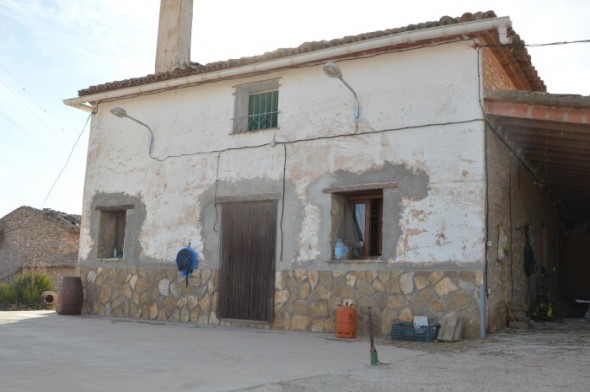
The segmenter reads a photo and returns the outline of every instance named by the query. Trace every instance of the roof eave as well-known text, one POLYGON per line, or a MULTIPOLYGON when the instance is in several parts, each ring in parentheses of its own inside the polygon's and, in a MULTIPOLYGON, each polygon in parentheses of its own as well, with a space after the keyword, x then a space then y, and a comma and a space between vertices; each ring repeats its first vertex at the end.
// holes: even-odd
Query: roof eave
POLYGON ((511 22, 509 17, 492 18, 409 31, 399 33, 309 52, 255 63, 247 65, 227 68, 214 71, 148 83, 101 92, 63 100, 66 105, 92 112, 92 107, 99 102, 110 101, 132 96, 154 93, 174 88, 191 86, 210 82, 249 76, 312 64, 320 64, 328 60, 358 57, 365 53, 388 52, 403 48, 422 45, 426 42, 440 42, 455 40, 459 37, 470 37, 490 30, 498 32, 500 43, 508 42, 506 35, 507 29, 511 28, 511 22))

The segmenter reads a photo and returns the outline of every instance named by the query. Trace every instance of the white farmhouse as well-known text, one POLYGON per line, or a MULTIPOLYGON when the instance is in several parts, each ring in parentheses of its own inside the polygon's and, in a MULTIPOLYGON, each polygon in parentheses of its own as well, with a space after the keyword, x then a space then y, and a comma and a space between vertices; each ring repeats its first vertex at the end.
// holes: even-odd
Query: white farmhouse
POLYGON ((498 104, 512 102, 494 90, 546 91, 519 37, 512 31, 510 19, 486 12, 326 41, 312 42, 255 56, 203 65, 189 61, 192 0, 163 1, 155 74, 91 87, 66 103, 92 112, 80 242, 80 270, 85 289, 84 313, 97 315, 215 325, 244 323, 273 329, 333 332, 336 328, 334 313, 339 304, 353 303, 357 310, 357 331, 364 334, 370 306, 378 335, 390 335, 392 322, 412 321, 414 316, 427 316, 433 323, 453 311, 465 325, 465 336, 473 337, 505 327, 511 304, 526 306, 534 290, 523 270, 526 230, 539 265, 542 251, 548 268, 555 259, 556 211, 549 194, 534 185, 535 179, 501 137, 501 126, 492 126, 507 115, 498 104), (198 267, 188 279, 177 271, 177 253, 189 245, 198 253, 198 267), (338 239, 344 246, 344 258, 335 258, 338 239))

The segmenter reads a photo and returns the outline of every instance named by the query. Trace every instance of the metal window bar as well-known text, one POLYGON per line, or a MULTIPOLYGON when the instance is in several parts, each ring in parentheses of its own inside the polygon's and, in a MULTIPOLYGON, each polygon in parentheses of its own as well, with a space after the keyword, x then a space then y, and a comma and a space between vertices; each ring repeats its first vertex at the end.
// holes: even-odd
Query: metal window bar
POLYGON ((272 90, 274 91, 258 92, 249 96, 248 115, 248 130, 252 131, 264 129, 276 128, 278 123, 278 90, 272 90))

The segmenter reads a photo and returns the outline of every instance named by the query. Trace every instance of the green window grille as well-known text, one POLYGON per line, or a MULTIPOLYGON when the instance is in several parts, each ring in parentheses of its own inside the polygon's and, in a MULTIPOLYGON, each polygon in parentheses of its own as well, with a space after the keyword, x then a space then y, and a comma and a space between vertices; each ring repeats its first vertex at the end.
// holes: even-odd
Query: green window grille
POLYGON ((278 128, 278 120, 279 112, 278 108, 279 84, 279 78, 273 78, 234 86, 235 90, 235 101, 233 123, 233 133, 254 132, 261 130, 278 128))
POLYGON ((254 131, 264 129, 276 128, 278 123, 278 90, 271 91, 256 93, 249 95, 248 110, 248 131, 254 131))

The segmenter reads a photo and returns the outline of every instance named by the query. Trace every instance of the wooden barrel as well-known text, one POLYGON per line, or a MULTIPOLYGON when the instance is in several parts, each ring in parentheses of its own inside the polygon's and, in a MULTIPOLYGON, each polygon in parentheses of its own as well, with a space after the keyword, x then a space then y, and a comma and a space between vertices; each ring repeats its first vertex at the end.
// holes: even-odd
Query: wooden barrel
POLYGON ((59 292, 57 308, 57 313, 61 315, 79 315, 81 314, 83 299, 83 291, 81 279, 80 277, 62 277, 59 292))
POLYGON ((356 338, 356 310, 353 305, 348 306, 348 304, 344 305, 346 306, 339 305, 336 311, 336 336, 339 338, 356 338))

